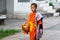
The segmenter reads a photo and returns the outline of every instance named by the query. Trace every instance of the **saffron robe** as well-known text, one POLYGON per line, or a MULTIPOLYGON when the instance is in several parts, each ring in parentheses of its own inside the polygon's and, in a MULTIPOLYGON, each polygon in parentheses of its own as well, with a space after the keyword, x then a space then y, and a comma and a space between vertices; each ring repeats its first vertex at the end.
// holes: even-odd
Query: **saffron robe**
POLYGON ((30 27, 30 40, 36 40, 36 33, 37 33, 37 24, 39 25, 42 24, 42 21, 39 21, 42 18, 41 14, 39 12, 36 12, 35 13, 31 12, 28 20, 28 25, 30 27), (39 21, 38 24, 37 21, 39 21), (37 24, 36 24, 37 23, 37 24))

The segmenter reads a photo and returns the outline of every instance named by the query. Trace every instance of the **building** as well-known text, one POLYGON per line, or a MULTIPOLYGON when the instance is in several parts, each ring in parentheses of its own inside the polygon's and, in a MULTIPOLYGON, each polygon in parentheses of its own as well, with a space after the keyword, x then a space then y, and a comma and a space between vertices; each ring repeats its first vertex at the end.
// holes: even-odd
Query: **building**
MULTIPOLYGON (((30 4, 34 2, 40 5, 38 5, 38 10, 41 5, 39 4, 45 4, 46 7, 47 4, 48 6, 50 1, 51 2, 53 3, 55 7, 60 7, 60 0, 53 0, 55 1, 51 0, 0 0, 0 12, 1 12, 6 9, 7 11, 7 18, 23 18, 24 14, 26 16, 29 14, 30 10, 30 4)), ((44 7, 44 5, 42 5, 43 7, 44 7)))

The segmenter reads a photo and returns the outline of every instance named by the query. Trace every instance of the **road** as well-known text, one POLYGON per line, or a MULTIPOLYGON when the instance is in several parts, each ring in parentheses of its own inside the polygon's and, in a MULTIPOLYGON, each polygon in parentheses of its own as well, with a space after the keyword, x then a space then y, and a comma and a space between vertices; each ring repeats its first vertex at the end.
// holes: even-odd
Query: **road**
MULTIPOLYGON (((42 37, 41 40, 60 40, 60 17, 50 17, 50 18, 45 18, 43 19, 43 27, 44 27, 43 35, 42 37)), ((17 33, 17 34, 11 36, 3 38, 2 40, 29 40, 29 34, 28 35, 24 34, 22 32, 21 33, 17 33)), ((11 28, 14 28, 13 26, 15 26, 15 30, 17 28, 18 30, 19 28, 21 29, 21 27, 18 27, 22 25, 18 25, 18 24, 21 24, 25 22, 24 20, 20 20, 20 22, 19 21, 16 22, 15 21, 14 22, 12 21, 12 25, 11 22, 9 21, 10 23, 9 24, 6 23, 7 24, 7 28, 10 28, 10 25, 11 25, 11 28), (16 24, 17 23, 17 24, 16 24), (13 24, 14 24, 14 25, 13 24), (16 25, 15 24, 16 24, 16 25)), ((5 27, 4 27, 5 28, 5 27)))

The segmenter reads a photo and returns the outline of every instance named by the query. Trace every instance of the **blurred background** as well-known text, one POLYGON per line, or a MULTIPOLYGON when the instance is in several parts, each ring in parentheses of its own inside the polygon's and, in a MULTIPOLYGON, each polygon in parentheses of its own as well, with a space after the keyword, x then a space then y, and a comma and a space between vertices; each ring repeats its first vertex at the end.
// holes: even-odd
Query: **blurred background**
POLYGON ((0 0, 0 38, 1 40, 29 40, 29 34, 28 35, 26 35, 22 33, 22 29, 21 26, 28 18, 31 11, 30 7, 31 3, 37 3, 38 7, 37 9, 38 12, 40 12, 43 15, 43 27, 44 27, 44 32, 42 37, 41 40, 60 40, 60 0, 0 0), (5 33, 5 29, 7 32, 6 33, 8 33, 8 34, 5 34, 3 35, 2 33, 5 33), (8 31, 7 29, 9 29, 9 32, 8 31), (11 30, 14 30, 11 32, 11 30), (10 35, 12 33, 13 35, 10 35), (10 33, 9 32, 10 32, 10 33), (13 32, 13 33, 12 32, 13 32), (16 33, 16 34, 15 34, 16 33), (9 34, 9 35, 8 35, 9 34))

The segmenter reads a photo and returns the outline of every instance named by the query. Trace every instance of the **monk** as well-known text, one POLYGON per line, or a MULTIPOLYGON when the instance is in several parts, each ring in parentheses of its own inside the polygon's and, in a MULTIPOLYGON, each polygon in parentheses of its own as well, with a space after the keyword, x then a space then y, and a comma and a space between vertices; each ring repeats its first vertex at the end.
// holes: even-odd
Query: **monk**
POLYGON ((43 33, 42 20, 43 17, 42 16, 38 11, 37 13, 37 4, 36 3, 32 3, 31 6, 32 13, 31 11, 29 17, 29 18, 27 22, 24 24, 28 24, 28 26, 30 30, 29 33, 30 31, 30 40, 39 40, 41 37, 43 33))

